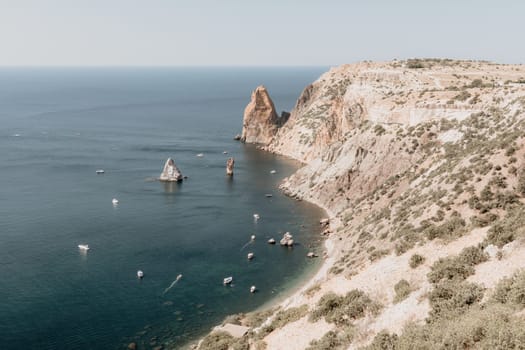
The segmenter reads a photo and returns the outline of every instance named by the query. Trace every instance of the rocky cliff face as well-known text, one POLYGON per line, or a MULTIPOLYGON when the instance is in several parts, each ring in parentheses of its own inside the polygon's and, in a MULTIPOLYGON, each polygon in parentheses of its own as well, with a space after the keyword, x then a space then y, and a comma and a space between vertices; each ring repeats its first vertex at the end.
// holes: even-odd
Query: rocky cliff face
POLYGON ((281 117, 278 116, 274 105, 270 97, 268 92, 264 86, 258 86, 252 93, 250 102, 246 107, 244 113, 241 141, 248 143, 253 143, 265 145, 270 143, 280 127, 287 121, 289 115, 284 112, 281 117))
MULTIPOLYGON (((442 60, 414 60, 345 65, 330 70, 303 91, 287 123, 277 130, 271 125, 264 149, 294 158, 304 163, 304 167, 283 181, 282 189, 291 196, 318 204, 330 213, 329 258, 314 282, 283 303, 285 310, 271 316, 254 333, 261 335, 249 343, 256 349, 262 340, 268 347, 278 349, 284 342, 289 349, 303 349, 312 344, 337 344, 338 349, 356 349, 374 342, 371 350, 391 344, 391 348, 440 348, 445 338, 451 347, 463 347, 466 343, 473 348, 516 347, 525 325, 522 308, 499 296, 513 287, 512 281, 525 278, 525 273, 498 283, 525 267, 525 126, 525 65, 501 65, 485 62, 442 60), (343 305, 357 295, 370 310, 350 315, 356 305, 343 305), (505 322, 486 321, 495 309, 505 322), (281 322, 288 311, 297 317, 284 326, 281 322), (497 335, 504 332, 507 336, 503 345, 497 335), (331 300, 340 307, 329 308, 331 300)), ((245 126, 261 134, 265 124, 245 126)))
POLYGON ((517 83, 525 74, 523 66, 499 65, 483 62, 437 60, 423 62, 423 68, 409 68, 410 64, 406 62, 373 63, 367 62, 333 68, 304 90, 298 100, 287 123, 280 128, 273 139, 265 149, 294 158, 307 165, 284 183, 283 188, 292 194, 336 211, 341 210, 352 200, 372 191, 392 176, 409 170, 421 160, 424 155, 421 151, 430 144, 441 143, 436 128, 429 128, 410 140, 401 138, 406 132, 424 124, 442 120, 461 122, 473 114, 497 108, 503 108, 524 93, 525 85, 517 83))

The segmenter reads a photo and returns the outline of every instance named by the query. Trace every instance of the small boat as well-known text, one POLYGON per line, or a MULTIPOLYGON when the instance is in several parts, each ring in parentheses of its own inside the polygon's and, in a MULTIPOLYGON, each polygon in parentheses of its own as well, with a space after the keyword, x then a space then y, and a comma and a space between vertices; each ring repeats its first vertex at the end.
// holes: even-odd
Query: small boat
POLYGON ((144 274, 142 270, 138 270, 137 272, 137 276, 140 280, 141 279, 144 277, 144 274))
POLYGON ((229 276, 231 277, 227 277, 223 279, 223 284, 226 285, 231 284, 233 280, 233 277, 229 276))
POLYGON ((97 171, 96 169, 96 174, 103 174, 106 172, 102 169, 98 169, 97 171))
POLYGON ((255 213, 256 214, 253 214, 254 219, 257 220, 260 218, 259 214, 255 213))
POLYGON ((252 241, 255 240, 256 236, 255 235, 251 235, 251 239, 252 241))
POLYGON ((276 242, 277 241, 273 238, 270 238, 268 241, 269 244, 275 244, 276 242))
POLYGON ((90 249, 89 246, 90 245, 84 244, 79 244, 78 247, 80 250, 87 251, 90 249))
POLYGON ((276 172, 276 170, 271 170, 270 172, 271 174, 275 174, 276 172))
POLYGON ((119 204, 119 200, 115 198, 112 199, 112 204, 115 205, 119 204))
POLYGON ((181 279, 183 275, 181 274, 179 274, 176 278, 177 281, 181 279))
POLYGON ((254 253, 251 252, 247 254, 247 256, 248 260, 252 260, 254 257, 254 253))
POLYGON ((200 153, 195 156, 199 157, 203 157, 205 155, 202 153, 200 153))
POLYGON ((250 292, 253 293, 255 293, 257 289, 256 290, 256 286, 252 285, 250 288, 250 292))
POLYGON ((228 154, 228 152, 227 151, 223 151, 223 154, 228 154))
POLYGON ((269 194, 265 194, 265 197, 269 198, 273 197, 273 195, 268 193, 269 194))

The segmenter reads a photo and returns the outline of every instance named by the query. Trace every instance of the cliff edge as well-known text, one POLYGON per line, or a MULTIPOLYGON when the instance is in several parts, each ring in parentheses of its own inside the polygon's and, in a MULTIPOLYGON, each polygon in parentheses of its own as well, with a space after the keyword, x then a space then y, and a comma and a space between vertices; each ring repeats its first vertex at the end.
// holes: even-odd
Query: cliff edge
POLYGON ((525 278, 525 105, 525 66, 442 59, 415 59, 380 63, 365 62, 333 68, 303 90, 286 124, 272 132, 264 149, 294 158, 304 163, 303 167, 282 182, 281 189, 291 196, 312 202, 327 210, 330 216, 330 228, 319 228, 329 238, 326 242, 327 255, 323 267, 311 281, 275 309, 235 316, 235 321, 251 328, 247 335, 237 340, 221 335, 207 336, 204 342, 219 338, 240 349, 375 349, 496 348, 521 348, 525 337, 525 303, 522 298, 525 278))

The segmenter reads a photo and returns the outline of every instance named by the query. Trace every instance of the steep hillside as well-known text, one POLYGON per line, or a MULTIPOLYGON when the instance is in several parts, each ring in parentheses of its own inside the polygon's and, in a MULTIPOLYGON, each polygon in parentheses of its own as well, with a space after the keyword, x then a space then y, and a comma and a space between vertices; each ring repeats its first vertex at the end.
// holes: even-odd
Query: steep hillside
POLYGON ((325 264, 314 280, 274 311, 239 318, 238 322, 252 327, 248 336, 228 343, 234 349, 340 349, 366 347, 370 349, 499 348, 525 347, 525 273, 519 272, 525 265, 525 66, 501 65, 484 62, 441 60, 411 60, 384 63, 365 62, 331 69, 303 91, 289 119, 264 148, 302 161, 305 166, 283 182, 282 189, 291 196, 313 202, 326 209, 331 217, 327 243, 328 255, 325 264))

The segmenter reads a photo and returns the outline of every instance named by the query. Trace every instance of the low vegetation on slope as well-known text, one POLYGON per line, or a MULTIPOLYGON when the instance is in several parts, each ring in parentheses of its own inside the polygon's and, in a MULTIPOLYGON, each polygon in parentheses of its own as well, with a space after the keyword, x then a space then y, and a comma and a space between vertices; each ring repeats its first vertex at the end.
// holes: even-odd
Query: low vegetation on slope
POLYGON ((494 295, 485 303, 480 303, 483 296, 483 288, 474 284, 462 282, 458 284, 448 282, 436 288, 430 297, 432 302, 432 314, 425 324, 408 324, 400 336, 383 331, 376 336, 371 344, 364 349, 368 350, 391 349, 519 349, 525 348, 525 320, 519 314, 525 307, 525 272, 521 271, 510 278, 505 278, 496 286, 494 295))
MULTIPOLYGON (((475 271, 502 258, 510 243, 520 246, 525 238, 525 83, 525 67, 498 65, 485 62, 416 59, 379 64, 368 62, 334 68, 306 89, 286 125, 279 131, 269 149, 306 162, 305 167, 287 179, 281 188, 291 196, 312 201, 329 209, 338 224, 330 234, 334 245, 334 262, 325 281, 320 281, 305 292, 303 303, 315 299, 315 304, 261 316, 248 335, 241 340, 207 339, 213 344, 229 343, 231 349, 261 349, 274 332, 296 321, 327 322, 331 328, 310 343, 308 350, 339 349, 362 345, 367 349, 525 349, 525 271, 502 279, 495 288, 485 288, 475 271), (383 291, 351 283, 386 278, 376 267, 391 261, 402 261, 406 274, 390 279, 383 291), (423 313, 400 329, 387 324, 388 317, 408 303, 425 304, 417 311, 423 313), (330 293, 329 281, 346 284, 345 294, 330 293), (440 247, 441 253, 434 255, 424 247, 440 247), (458 242, 463 244, 452 253, 446 249, 458 242), (479 240, 470 243, 473 232, 479 233, 479 240), (374 276, 363 276, 364 271, 374 271, 374 276), (380 318, 380 326, 370 326, 380 318), (376 333, 385 326, 391 329, 376 333)), ((249 316, 241 322, 248 324, 249 316)))

